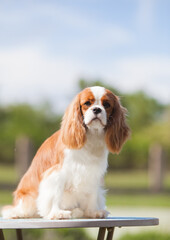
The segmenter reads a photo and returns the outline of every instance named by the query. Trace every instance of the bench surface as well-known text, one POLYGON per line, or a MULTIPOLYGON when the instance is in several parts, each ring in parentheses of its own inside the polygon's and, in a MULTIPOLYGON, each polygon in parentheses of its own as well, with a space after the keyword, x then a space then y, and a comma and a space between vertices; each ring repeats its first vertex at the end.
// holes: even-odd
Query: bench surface
POLYGON ((158 225, 159 223, 159 219, 157 218, 132 217, 131 217, 109 217, 105 219, 82 219, 60 220, 48 220, 40 218, 30 219, 12 219, 8 220, 6 219, 0 218, 0 229, 34 229, 38 228, 39 229, 60 228, 81 228, 102 227, 116 227, 145 226, 149 226, 158 225))

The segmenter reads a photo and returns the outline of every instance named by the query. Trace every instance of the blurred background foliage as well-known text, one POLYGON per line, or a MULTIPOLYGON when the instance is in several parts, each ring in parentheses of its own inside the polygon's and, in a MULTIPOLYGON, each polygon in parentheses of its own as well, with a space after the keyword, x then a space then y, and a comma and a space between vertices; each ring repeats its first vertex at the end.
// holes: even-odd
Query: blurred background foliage
MULTIPOLYGON (((110 169, 142 169, 147 168, 149 147, 154 143, 160 143, 166 153, 166 163, 169 168, 170 162, 169 163, 170 155, 169 143, 170 135, 170 105, 165 105, 141 91, 129 94, 125 94, 116 89, 111 86, 105 85, 103 80, 95 80, 91 81, 84 79, 80 79, 78 83, 79 91, 88 86, 92 86, 97 85, 106 87, 120 97, 122 105, 128 109, 127 120, 132 132, 131 138, 129 140, 124 146, 122 151, 118 156, 110 154, 109 157, 109 163, 110 169)), ((60 127, 62 116, 53 112, 50 104, 47 102, 38 107, 26 104, 18 104, 6 106, 0 106, 0 163, 7 164, 14 164, 15 144, 16 139, 22 136, 27 136, 32 140, 35 152, 46 138, 48 137, 60 127)))
MULTIPOLYGON (((111 209, 118 206, 125 207, 143 206, 144 207, 169 208, 170 204, 169 198, 170 180, 169 175, 166 175, 162 192, 157 192, 156 196, 148 187, 148 166, 149 152, 152 145, 157 144, 161 146, 165 153, 166 167, 166 171, 170 166, 170 150, 169 146, 170 132, 170 105, 162 104, 142 91, 126 94, 109 85, 105 85, 101 79, 94 80, 80 79, 78 83, 77 92, 87 87, 96 85, 103 86, 109 89, 114 93, 119 96, 122 105, 128 109, 127 120, 132 132, 131 137, 124 146, 120 154, 118 155, 109 154, 109 171, 106 175, 105 182, 106 186, 109 190, 106 197, 106 205, 111 209)), ((54 112, 49 102, 45 102, 40 106, 35 106, 27 104, 0 105, 0 197, 0 205, 8 204, 12 202, 12 190, 14 190, 19 179, 15 166, 16 140, 25 137, 31 140, 33 147, 33 155, 37 150, 46 138, 47 138, 60 128, 62 118, 62 114, 58 114, 54 112)), ((82 230, 40 231, 32 231, 24 231, 25 239, 46 239, 46 237, 60 239, 92 239, 90 234, 82 230)), ((143 240, 150 239, 169 239, 169 233, 155 232, 142 233, 131 235, 127 234, 119 238, 120 240, 127 239, 139 239, 143 240)), ((13 231, 4 231, 9 239, 13 239, 13 231)))
POLYGON ((4 106, 0 108, 0 133, 1 131, 0 138, 0 163, 14 163, 15 144, 15 140, 20 137, 26 136, 32 140, 35 150, 37 150, 44 140, 58 129, 60 126, 61 117, 56 115, 52 112, 50 104, 45 104, 39 108, 26 104, 18 104, 16 105, 4 106))

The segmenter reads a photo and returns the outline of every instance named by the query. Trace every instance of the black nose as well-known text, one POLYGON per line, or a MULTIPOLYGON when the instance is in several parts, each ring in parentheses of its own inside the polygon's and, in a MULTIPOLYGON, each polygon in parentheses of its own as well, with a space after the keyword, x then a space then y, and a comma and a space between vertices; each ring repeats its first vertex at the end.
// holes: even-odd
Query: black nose
POLYGON ((97 115, 97 114, 101 113, 102 110, 101 109, 96 107, 96 108, 93 109, 93 113, 97 115))

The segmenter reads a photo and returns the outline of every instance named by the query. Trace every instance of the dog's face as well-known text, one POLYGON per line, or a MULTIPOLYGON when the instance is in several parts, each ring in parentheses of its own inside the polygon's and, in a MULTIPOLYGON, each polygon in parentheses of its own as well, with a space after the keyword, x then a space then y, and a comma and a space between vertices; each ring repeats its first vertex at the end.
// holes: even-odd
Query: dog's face
POLYGON ((114 103, 115 97, 110 91, 105 89, 101 87, 94 87, 86 89, 82 92, 80 99, 80 106, 82 113, 83 117, 83 121, 87 128, 105 128, 107 125, 109 121, 109 117, 110 117, 114 107, 114 103))
POLYGON ((118 153, 120 151, 123 144, 129 136, 130 131, 126 123, 126 109, 122 107, 119 101, 119 98, 110 91, 102 87, 96 87, 86 88, 76 96, 68 108, 63 118, 62 127, 61 125, 63 143, 69 148, 78 149, 82 148, 85 143, 87 139, 86 133, 91 129, 103 130, 105 135, 105 141, 109 150, 114 153, 118 153))

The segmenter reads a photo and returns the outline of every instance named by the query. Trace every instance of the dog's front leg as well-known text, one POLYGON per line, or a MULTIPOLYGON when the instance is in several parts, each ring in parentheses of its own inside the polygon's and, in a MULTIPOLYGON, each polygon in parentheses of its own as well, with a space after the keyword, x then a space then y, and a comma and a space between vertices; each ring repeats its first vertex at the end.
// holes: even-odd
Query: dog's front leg
POLYGON ((39 194, 37 200, 37 206, 38 212, 43 218, 52 219, 66 219, 71 218, 71 211, 68 211, 61 209, 60 205, 61 205, 64 189, 65 183, 64 178, 60 172, 56 171, 57 172, 54 171, 53 173, 43 179, 40 184, 39 189, 39 194))
POLYGON ((88 198, 85 210, 85 217, 90 218, 106 218, 108 214, 108 213, 105 209, 105 203, 104 205, 103 195, 101 195, 101 191, 100 190, 98 191, 88 195, 88 198))

